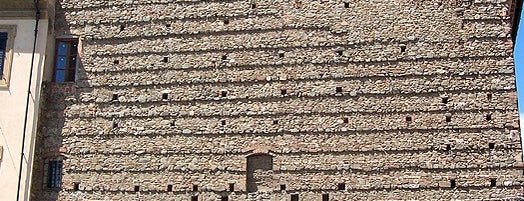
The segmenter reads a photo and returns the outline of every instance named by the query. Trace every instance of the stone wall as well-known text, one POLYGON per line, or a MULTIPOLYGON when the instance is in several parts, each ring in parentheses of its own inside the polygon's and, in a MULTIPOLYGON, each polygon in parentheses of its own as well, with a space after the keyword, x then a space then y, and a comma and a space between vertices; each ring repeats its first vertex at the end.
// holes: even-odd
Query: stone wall
POLYGON ((505 1, 433 0, 350 1, 203 1, 162 0, 142 1, 62 0, 57 2, 56 36, 72 34, 82 38, 82 56, 76 84, 48 83, 40 132, 34 181, 33 198, 43 200, 228 200, 292 200, 295 195, 299 200, 470 199, 491 199, 514 198, 521 195, 524 182, 516 96, 509 10, 505 1), (61 190, 45 190, 42 170, 46 159, 64 159, 63 182, 61 190), (249 193, 246 185, 261 185, 257 192, 249 193), (248 165, 250 156, 260 156, 265 159, 248 165))

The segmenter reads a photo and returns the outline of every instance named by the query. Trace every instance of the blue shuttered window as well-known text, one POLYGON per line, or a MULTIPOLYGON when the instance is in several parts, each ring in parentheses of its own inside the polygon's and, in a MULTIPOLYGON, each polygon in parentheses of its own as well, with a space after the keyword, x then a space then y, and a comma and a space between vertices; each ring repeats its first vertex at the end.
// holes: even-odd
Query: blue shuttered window
POLYGON ((75 80, 76 71, 78 42, 70 40, 71 41, 57 41, 56 53, 55 58, 55 65, 54 82, 74 82, 75 80))
POLYGON ((3 77, 4 63, 4 62, 6 55, 6 48, 7 44, 8 34, 7 32, 0 32, 0 77, 3 77))

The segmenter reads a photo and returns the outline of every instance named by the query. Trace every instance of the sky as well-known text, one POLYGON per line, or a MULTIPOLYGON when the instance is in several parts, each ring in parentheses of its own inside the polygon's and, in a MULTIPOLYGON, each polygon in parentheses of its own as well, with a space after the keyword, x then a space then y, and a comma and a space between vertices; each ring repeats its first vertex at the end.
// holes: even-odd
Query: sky
POLYGON ((524 17, 521 17, 520 21, 520 25, 518 30, 516 42, 514 51, 515 67, 515 71, 517 79, 517 88, 518 96, 519 102, 518 100, 519 107, 521 128, 523 128, 524 122, 524 21, 524 17))

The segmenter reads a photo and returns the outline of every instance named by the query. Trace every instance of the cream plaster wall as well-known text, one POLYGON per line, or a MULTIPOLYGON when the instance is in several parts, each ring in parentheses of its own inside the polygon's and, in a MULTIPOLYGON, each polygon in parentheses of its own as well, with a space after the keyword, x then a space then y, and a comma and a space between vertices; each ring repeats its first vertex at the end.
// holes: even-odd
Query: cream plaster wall
MULTIPOLYGON (((11 78, 9 88, 0 90, 0 144, 3 148, 3 156, 0 162, 0 200, 16 200, 19 166, 21 153, 25 107, 28 83, 30 72, 34 34, 35 19, 24 19, 22 20, 0 20, 0 25, 16 25, 16 36, 13 49, 14 50, 13 59, 11 70, 11 78)), ((33 158, 34 142, 36 130, 36 122, 38 115, 38 104, 40 96, 40 89, 42 78, 43 64, 44 66, 48 21, 46 20, 40 20, 35 58, 33 71, 31 95, 29 105, 27 131, 25 143, 25 155, 23 166, 22 184, 21 189, 22 193, 21 200, 29 200, 28 196, 31 176, 30 173, 33 158)))

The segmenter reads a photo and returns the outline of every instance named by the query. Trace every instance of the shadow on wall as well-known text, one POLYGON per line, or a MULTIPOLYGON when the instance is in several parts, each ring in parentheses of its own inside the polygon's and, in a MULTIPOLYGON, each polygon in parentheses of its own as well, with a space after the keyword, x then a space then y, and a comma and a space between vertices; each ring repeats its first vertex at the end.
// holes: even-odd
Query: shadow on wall
POLYGON ((260 191, 261 192, 267 191, 271 191, 272 187, 271 183, 273 180, 272 175, 273 177, 273 157, 268 154, 257 154, 255 155, 251 155, 247 157, 247 163, 246 188, 248 193, 260 191))
MULTIPOLYGON (((48 176, 51 174, 50 161, 62 161, 63 165, 60 174, 63 175, 70 166, 65 155, 68 150, 62 143, 65 130, 71 130, 69 127, 64 130, 66 117, 65 113, 69 107, 79 101, 80 94, 85 92, 90 93, 93 89, 86 85, 88 77, 80 56, 77 60, 76 71, 76 82, 54 83, 56 82, 44 82, 42 91, 41 102, 36 142, 31 188, 30 200, 58 200, 60 192, 69 189, 73 189, 74 181, 59 179, 61 183, 57 186, 49 185, 52 178, 48 176)), ((45 67, 54 71, 54 53, 55 49, 53 39, 63 36, 72 36, 70 29, 70 23, 66 20, 64 12, 61 8, 61 2, 57 1, 55 7, 54 34, 47 43, 53 47, 48 49, 47 58, 53 60, 45 67)), ((74 133, 66 133, 69 135, 74 133)))
MULTIPOLYGON (((62 83, 46 82, 44 84, 43 99, 40 116, 40 121, 37 135, 37 139, 35 153, 35 161, 33 170, 32 187, 31 200, 58 200, 59 190, 72 189, 75 181, 64 179, 60 179, 61 184, 59 188, 49 187, 49 183, 52 183, 52 179, 49 176, 52 172, 49 167, 52 161, 62 161, 63 165, 63 169, 61 173, 63 175, 70 165, 65 154, 68 152, 67 147, 63 147, 63 134, 71 135, 75 133, 70 133, 73 129, 69 127, 65 127, 66 117, 66 112, 70 106, 74 105, 79 99, 80 93, 89 92, 93 89, 87 88, 79 88, 77 83, 62 83), (70 131, 65 134, 64 131, 70 131)), ((77 67, 77 74, 86 73, 81 64, 77 67)))

